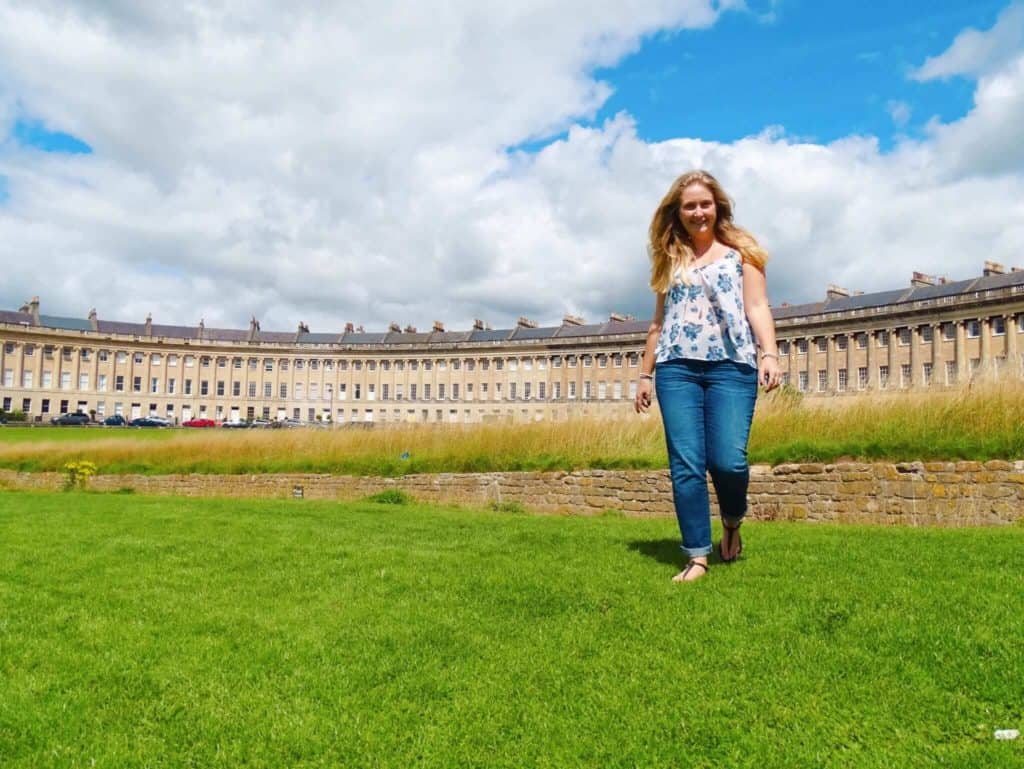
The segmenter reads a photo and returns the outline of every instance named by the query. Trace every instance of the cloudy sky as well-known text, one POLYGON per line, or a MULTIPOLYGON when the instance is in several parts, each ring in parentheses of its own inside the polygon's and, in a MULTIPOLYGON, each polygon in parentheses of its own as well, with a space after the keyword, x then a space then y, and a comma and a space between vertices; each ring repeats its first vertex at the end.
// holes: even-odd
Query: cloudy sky
POLYGON ((476 317, 503 328, 522 314, 548 325, 570 312, 596 321, 614 310, 650 317, 645 238, 650 215, 674 176, 694 166, 715 172, 736 202, 737 220, 757 234, 770 251, 769 288, 772 303, 817 301, 830 283, 868 291, 906 286, 913 270, 964 278, 979 274, 986 258, 1024 267, 1024 2, 924 0, 879 5, 795 0, 560 0, 355 1, 0 0, 0 308, 13 309, 38 294, 45 313, 140 321, 151 311, 156 322, 245 327, 253 314, 266 330, 290 330, 303 320, 315 331, 338 331, 347 320, 381 331, 388 322, 467 329, 476 317))

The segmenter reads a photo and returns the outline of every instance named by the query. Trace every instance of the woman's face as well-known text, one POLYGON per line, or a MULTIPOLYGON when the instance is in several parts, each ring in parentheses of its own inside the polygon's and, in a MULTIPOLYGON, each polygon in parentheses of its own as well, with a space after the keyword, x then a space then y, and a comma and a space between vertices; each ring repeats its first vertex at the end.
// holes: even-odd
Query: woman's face
POLYGON ((685 187, 681 194, 679 214, 681 222, 692 240, 713 233, 717 214, 715 202, 711 191, 704 185, 698 182, 694 182, 685 187))

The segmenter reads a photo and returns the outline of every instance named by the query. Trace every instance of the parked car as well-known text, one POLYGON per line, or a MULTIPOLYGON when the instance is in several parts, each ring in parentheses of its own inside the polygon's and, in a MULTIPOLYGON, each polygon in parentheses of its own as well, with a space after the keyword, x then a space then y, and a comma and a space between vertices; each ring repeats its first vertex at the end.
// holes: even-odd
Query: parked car
POLYGON ((290 418, 286 418, 288 419, 281 420, 276 423, 279 426, 283 428, 300 428, 306 426, 299 420, 294 419, 290 418))
POLYGON ((128 424, 128 420, 123 415, 115 414, 104 419, 103 424, 106 426, 125 426, 128 424))
POLYGON ((270 428, 274 426, 272 422, 268 420, 264 419, 255 419, 248 425, 253 428, 270 428))
POLYGON ((221 426, 223 428, 247 428, 250 426, 248 422, 242 421, 224 421, 221 426))
POLYGON ((129 425, 133 427, 153 427, 164 428, 170 426, 170 422, 163 418, 155 416, 150 416, 146 417, 141 417, 134 419, 129 422, 129 425))
POLYGON ((90 415, 79 412, 74 413, 66 413, 51 419, 51 423, 58 426, 75 425, 86 425, 90 423, 90 415))
POLYGON ((216 427, 216 423, 214 420, 206 418, 193 418, 182 423, 182 427, 201 428, 209 428, 216 427))

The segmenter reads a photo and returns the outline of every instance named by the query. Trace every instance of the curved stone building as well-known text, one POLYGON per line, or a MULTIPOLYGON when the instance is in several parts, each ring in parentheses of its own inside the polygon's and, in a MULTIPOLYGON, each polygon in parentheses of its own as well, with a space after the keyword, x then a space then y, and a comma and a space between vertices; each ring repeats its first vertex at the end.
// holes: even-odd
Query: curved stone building
MULTIPOLYGON (((428 333, 393 325, 385 332, 367 332, 350 324, 339 333, 314 333, 301 324, 295 332, 264 332, 254 318, 247 330, 168 325, 101 320, 93 310, 86 319, 45 315, 37 298, 16 311, 0 311, 0 392, 4 412, 23 411, 31 421, 44 421, 61 413, 80 411, 96 416, 157 414, 179 422, 198 416, 227 421, 255 419, 374 423, 560 419, 623 413, 630 410, 648 322, 614 314, 605 322, 589 324, 568 315, 560 326, 540 327, 522 317, 515 328, 491 329, 478 321, 470 331, 447 331, 440 322, 428 333)), ((774 308, 785 380, 809 395, 825 397, 869 391, 948 387, 991 370, 1024 376, 1024 271, 986 262, 982 276, 956 281, 914 273, 910 287, 865 294, 830 286, 823 302, 774 308)))

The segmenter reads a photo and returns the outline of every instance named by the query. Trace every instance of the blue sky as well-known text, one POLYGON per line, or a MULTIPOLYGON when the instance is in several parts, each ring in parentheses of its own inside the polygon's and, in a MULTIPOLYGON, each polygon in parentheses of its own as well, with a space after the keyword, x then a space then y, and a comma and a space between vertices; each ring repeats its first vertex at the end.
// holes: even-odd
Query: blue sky
POLYGON ((616 90, 597 116, 597 123, 625 109, 636 118, 639 136, 651 142, 682 136, 727 142, 758 133, 768 126, 783 126, 787 135, 820 143, 853 134, 877 136, 883 149, 891 147, 899 133, 919 138, 923 126, 935 115, 945 122, 962 116, 970 108, 974 84, 962 78, 923 83, 912 81, 907 72, 946 49, 963 28, 989 29, 1007 4, 1004 0, 899 0, 859 4, 802 0, 751 0, 749 12, 727 12, 713 28, 660 34, 644 41, 640 49, 615 67, 596 73, 616 90), (910 107, 906 122, 899 126, 889 108, 899 101, 910 107), (681 106, 695 98, 701 110, 690 113, 681 106))
POLYGON ((747 9, 716 13, 711 0, 550 0, 502 4, 498 14, 476 0, 447 0, 440 15, 435 4, 376 0, 373 14, 354 14, 350 3, 222 3, 178 6, 64 1, 0 4, 0 258, 14 267, 0 286, 0 307, 10 308, 40 294, 48 311, 83 317, 95 305, 101 317, 245 326, 254 314, 266 329, 339 329, 348 320, 376 330, 390 323, 468 328, 476 317, 498 327, 524 316, 556 325, 565 313, 597 319, 615 310, 645 317, 652 307, 646 239, 652 209, 678 173, 695 166, 711 169, 736 200, 739 219, 771 252, 769 295, 773 302, 819 301, 830 283, 870 292, 907 286, 913 270, 965 279, 980 273, 985 258, 1023 267, 1024 232, 1024 0, 898 0, 860 4, 804 0, 746 0, 747 9), (591 68, 611 51, 628 52, 606 69, 591 68), (96 281, 44 280, 44 276, 90 274, 96 281))

